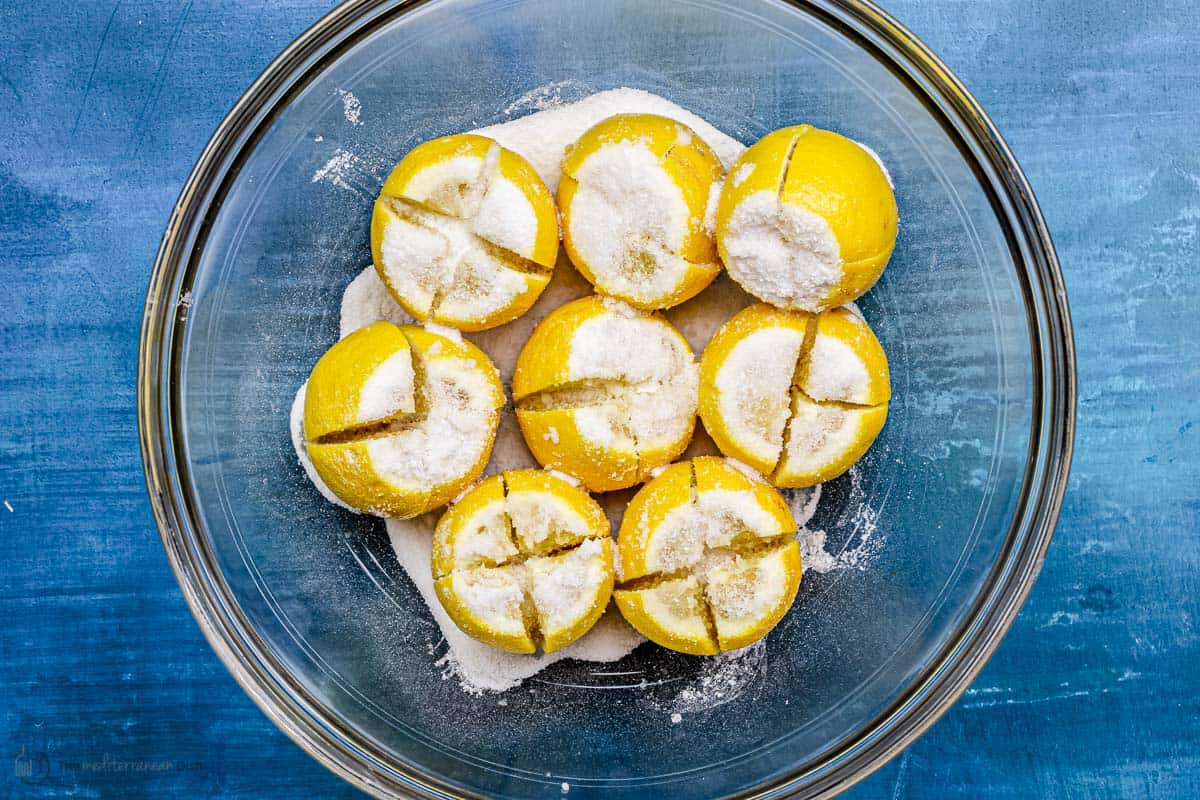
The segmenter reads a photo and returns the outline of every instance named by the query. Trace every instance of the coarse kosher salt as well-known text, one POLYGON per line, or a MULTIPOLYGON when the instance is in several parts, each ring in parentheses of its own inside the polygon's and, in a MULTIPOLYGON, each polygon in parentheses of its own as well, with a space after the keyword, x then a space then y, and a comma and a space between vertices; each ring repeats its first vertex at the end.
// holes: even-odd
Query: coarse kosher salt
POLYGON ((731 277, 754 296, 781 307, 814 310, 821 307, 830 290, 840 281, 842 274, 840 247, 827 221, 820 216, 793 204, 783 204, 773 192, 763 190, 751 194, 734 208, 726 228, 723 242, 724 252, 728 257, 725 265, 731 277))

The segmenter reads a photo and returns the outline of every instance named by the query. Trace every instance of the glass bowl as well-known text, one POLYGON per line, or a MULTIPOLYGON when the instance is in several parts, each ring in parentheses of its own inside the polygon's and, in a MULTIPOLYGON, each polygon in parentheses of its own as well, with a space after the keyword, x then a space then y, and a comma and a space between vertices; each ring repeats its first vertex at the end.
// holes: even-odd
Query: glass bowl
POLYGON ((186 183, 165 234, 148 292, 139 363, 139 424, 149 492, 167 552, 188 601, 212 645, 248 693, 282 729, 333 771, 378 796, 465 797, 826 796, 863 778, 924 731, 962 692, 997 644, 1032 585, 1051 537, 1068 473, 1074 418, 1074 365, 1066 297, 1051 242, 1028 185, 993 125, 945 66, 897 22, 865 1, 574 0, 385 2, 358 0, 331 11, 276 59, 224 119, 186 183), (288 439, 288 406, 318 355, 337 337, 340 292, 368 261, 370 201, 390 164, 423 139, 498 122, 553 100, 626 85, 665 95, 743 141, 804 120, 873 145, 892 170, 901 214, 899 246, 880 284, 859 302, 891 356, 894 396, 887 429, 855 472, 827 485, 810 526, 827 531, 826 548, 847 558, 873 550, 858 567, 806 575, 795 608, 762 646, 729 668, 646 645, 614 665, 562 662, 505 694, 468 694, 443 672, 437 628, 389 548, 383 525, 324 503, 304 478, 288 439), (708 698, 699 707, 678 704, 694 688, 708 698))

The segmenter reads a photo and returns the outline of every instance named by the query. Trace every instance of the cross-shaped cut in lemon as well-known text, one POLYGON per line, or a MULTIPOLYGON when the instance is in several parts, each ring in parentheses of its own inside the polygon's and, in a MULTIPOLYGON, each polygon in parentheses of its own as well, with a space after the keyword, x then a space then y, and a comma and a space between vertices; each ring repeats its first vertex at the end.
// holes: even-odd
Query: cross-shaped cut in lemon
POLYGON ((558 250, 558 222, 553 197, 527 160, 488 138, 468 133, 434 139, 413 149, 389 175, 375 204, 371 227, 372 256, 379 275, 397 302, 414 317, 469 331, 485 330, 512 320, 529 309, 550 280, 558 250))
POLYGON ((746 308, 727 321, 712 337, 701 358, 699 412, 705 427, 723 453, 756 468, 779 487, 804 487, 829 480, 843 473, 867 452, 885 424, 890 396, 890 380, 886 355, 866 321, 844 307, 815 314, 782 310, 764 303, 746 308))
POLYGON ((783 308, 818 312, 854 300, 873 286, 882 273, 894 248, 898 227, 897 205, 888 175, 872 151, 841 135, 801 124, 772 132, 746 150, 732 167, 722 189, 716 213, 716 238, 721 258, 731 277, 752 295, 783 308))
POLYGON ((592 491, 608 491, 627 487, 646 480, 653 470, 670 462, 686 449, 695 427, 698 373, 691 347, 676 329, 659 316, 636 310, 622 302, 593 296, 562 305, 538 324, 518 356, 512 384, 517 417, 529 450, 542 465, 573 475, 592 491))
POLYGON ((686 125, 665 117, 647 114, 621 114, 600 121, 568 149, 557 196, 562 215, 564 247, 576 268, 600 293, 616 297, 642 309, 660 309, 677 305, 701 291, 720 271, 714 240, 704 224, 710 194, 722 179, 723 168, 712 150, 686 125))
POLYGON ((501 649, 516 653, 553 652, 578 639, 596 623, 608 604, 613 584, 613 562, 608 520, 599 506, 587 493, 559 477, 537 470, 517 470, 486 478, 457 501, 438 522, 433 539, 432 568, 437 594, 444 608, 461 630, 474 638, 501 649))
POLYGON ((626 620, 646 637, 670 649, 699 656, 744 647, 762 638, 780 621, 795 600, 802 570, 795 523, 783 498, 765 482, 752 479, 720 457, 701 457, 672 465, 645 485, 628 504, 618 536, 619 581, 613 596, 626 620))
POLYGON ((491 453, 504 396, 496 368, 484 353, 468 342, 453 340, 418 327, 376 322, 351 334, 331 347, 314 366, 307 385, 304 414, 305 446, 318 475, 334 494, 352 508, 385 517, 409 518, 442 506, 480 475, 491 453))

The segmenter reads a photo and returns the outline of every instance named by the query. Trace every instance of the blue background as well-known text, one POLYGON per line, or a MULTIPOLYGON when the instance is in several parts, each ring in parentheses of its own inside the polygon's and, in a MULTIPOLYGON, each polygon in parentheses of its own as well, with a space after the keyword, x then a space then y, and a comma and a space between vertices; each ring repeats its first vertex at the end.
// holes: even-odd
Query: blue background
MULTIPOLYGON (((358 796, 279 733, 233 682, 192 621, 166 562, 144 494, 134 414, 137 334, 154 251, 182 181, 222 115, 275 54, 328 8, 328 2, 58 2, 0 4, 0 575, 0 797, 358 796)), ((1194 278, 1200 263, 1200 27, 1190 3, 1107 0, 904 0, 887 7, 947 61, 988 110, 1014 150, 1036 191, 1061 256, 1076 326, 1080 394, 1076 458, 1063 515, 1039 582, 1004 643, 971 689, 922 739, 848 795, 855 798, 1200 797, 1200 430, 1200 286, 1194 278)))

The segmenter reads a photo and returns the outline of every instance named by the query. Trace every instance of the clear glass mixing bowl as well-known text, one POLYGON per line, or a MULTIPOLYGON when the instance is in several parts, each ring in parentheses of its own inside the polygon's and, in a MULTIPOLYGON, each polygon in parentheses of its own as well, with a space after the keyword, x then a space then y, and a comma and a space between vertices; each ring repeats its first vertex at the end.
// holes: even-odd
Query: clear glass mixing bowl
POLYGON ((1067 305, 1053 249, 1028 185, 990 121, 946 68, 909 33, 869 3, 831 0, 604 0, 435 0, 401 3, 360 0, 333 10, 276 59, 233 109, 205 150, 180 197, 160 250, 148 294, 140 354, 139 415, 148 486, 167 551, 196 617, 234 676, 280 727, 332 770, 379 796, 560 797, 567 783, 571 797, 822 796, 861 779, 929 726, 963 690, 993 650, 1032 585, 1052 532, 1067 476, 1074 416, 1074 371, 1067 305), (860 302, 891 356, 895 397, 887 429, 857 473, 828 485, 814 521, 835 551, 874 536, 878 548, 867 569, 807 574, 797 603, 728 700, 670 722, 667 701, 705 674, 705 662, 646 645, 613 666, 563 662, 502 697, 469 695, 441 674, 436 626, 391 553, 381 523, 343 513, 320 500, 303 476, 289 445, 287 412, 295 389, 336 334, 340 291, 368 261, 370 199, 384 176, 368 165, 392 162, 421 140, 502 120, 538 102, 525 93, 551 82, 568 99, 594 89, 631 85, 667 96, 744 141, 804 120, 874 145, 894 175, 902 222, 898 248, 880 284, 860 302), (360 126, 340 90, 350 90, 362 104, 360 126))

